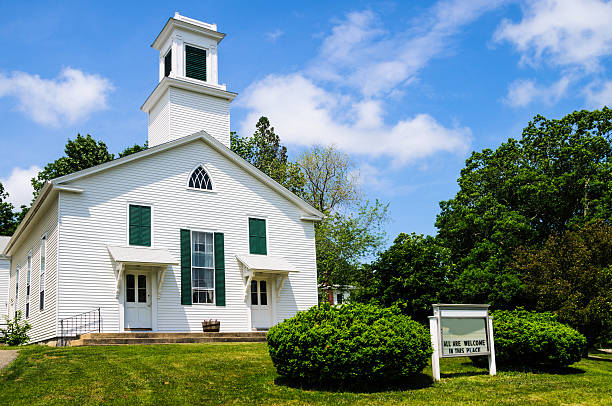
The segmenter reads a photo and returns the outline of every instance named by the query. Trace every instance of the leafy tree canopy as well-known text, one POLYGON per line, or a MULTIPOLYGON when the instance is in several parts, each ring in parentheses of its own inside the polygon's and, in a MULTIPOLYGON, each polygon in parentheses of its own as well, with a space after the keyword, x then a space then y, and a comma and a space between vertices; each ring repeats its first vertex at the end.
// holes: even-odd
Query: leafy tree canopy
POLYGON ((114 154, 110 153, 105 143, 101 141, 97 141, 88 134, 84 137, 78 134, 75 140, 68 140, 65 149, 65 156, 61 157, 53 162, 49 163, 42 171, 38 173, 37 177, 32 179, 32 184, 34 188, 34 194, 36 198, 46 181, 110 161, 114 159, 114 154))
POLYGON ((612 220, 612 110, 605 108, 600 111, 577 111, 559 120, 550 120, 538 115, 526 127, 520 140, 510 139, 495 150, 486 149, 480 152, 474 152, 467 161, 458 181, 460 189, 454 198, 440 203, 441 211, 436 222, 440 242, 451 250, 451 261, 458 266, 459 275, 455 283, 455 291, 460 299, 467 302, 491 303, 496 307, 511 307, 522 302, 523 285, 519 272, 514 268, 508 266, 515 250, 521 245, 534 246, 542 244, 552 232, 562 232, 572 225, 584 224, 597 219, 612 220))
POLYGON ((381 253, 376 261, 365 267, 359 284, 361 288, 356 293, 356 300, 370 302, 387 307, 396 305, 404 312, 418 321, 425 322, 431 313, 431 304, 447 301, 450 295, 450 282, 454 278, 453 271, 450 261, 450 250, 440 245, 434 237, 421 235, 400 233, 391 247, 381 253))
POLYGON ((287 152, 287 148, 280 143, 280 137, 276 134, 274 129, 267 118, 262 116, 258 121, 256 125, 256 130, 252 137, 243 138, 239 136, 233 131, 230 135, 230 148, 244 159, 282 185, 297 195, 302 195, 302 191, 304 184, 304 180, 298 166, 288 160, 287 152))
POLYGON ((12 204, 6 201, 9 195, 4 189, 4 186, 0 182, 0 235, 5 236, 12 235, 17 225, 15 214, 13 211, 14 208, 12 204))
POLYGON ((119 158, 120 158, 139 152, 144 151, 149 148, 148 147, 148 141, 142 145, 136 144, 130 147, 128 147, 121 152, 119 154, 119 158))
POLYGON ((584 334, 590 343, 612 343, 612 226, 601 220, 577 229, 551 235, 542 247, 519 249, 512 264, 523 276, 525 282, 529 306, 538 311, 554 311, 558 316, 560 321, 570 324, 584 334))

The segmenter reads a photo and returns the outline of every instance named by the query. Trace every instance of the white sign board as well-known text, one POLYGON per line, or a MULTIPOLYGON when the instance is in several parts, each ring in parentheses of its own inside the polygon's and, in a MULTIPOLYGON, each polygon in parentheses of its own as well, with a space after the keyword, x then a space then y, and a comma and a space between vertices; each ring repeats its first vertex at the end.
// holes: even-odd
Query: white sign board
POLYGON ((430 317, 430 330, 433 348, 432 361, 432 372, 435 380, 440 380, 439 358, 446 357, 488 356, 490 375, 496 375, 492 322, 488 314, 488 305, 460 304, 433 304, 434 315, 430 317))
POLYGON ((441 331, 442 357, 453 356, 463 356, 486 355, 489 353, 485 318, 450 318, 446 317, 441 319, 441 331))

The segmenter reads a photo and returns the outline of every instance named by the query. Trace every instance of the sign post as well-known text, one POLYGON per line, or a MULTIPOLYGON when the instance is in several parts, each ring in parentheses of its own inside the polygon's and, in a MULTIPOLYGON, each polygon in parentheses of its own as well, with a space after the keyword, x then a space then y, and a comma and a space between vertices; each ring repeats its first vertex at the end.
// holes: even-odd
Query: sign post
POLYGON ((440 369, 439 362, 440 358, 472 356, 488 356, 490 375, 496 375, 496 369, 493 336, 492 320, 488 313, 489 304, 433 304, 434 315, 429 317, 430 323, 430 331, 433 349, 432 360, 432 373, 434 380, 440 381, 440 369))

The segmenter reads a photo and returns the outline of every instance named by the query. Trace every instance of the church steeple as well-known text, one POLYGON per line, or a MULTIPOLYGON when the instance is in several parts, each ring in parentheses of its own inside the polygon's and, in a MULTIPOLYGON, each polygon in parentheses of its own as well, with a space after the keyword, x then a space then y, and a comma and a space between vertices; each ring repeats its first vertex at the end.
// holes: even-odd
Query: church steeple
POLYGON ((226 35, 218 32, 216 24, 210 24, 183 16, 177 12, 166 24, 151 46, 159 52, 159 83, 140 109, 149 114, 148 138, 150 147, 177 139, 203 130, 217 139, 229 148, 229 134, 230 128, 229 103, 236 97, 236 93, 226 92, 226 85, 218 83, 217 45, 226 35))

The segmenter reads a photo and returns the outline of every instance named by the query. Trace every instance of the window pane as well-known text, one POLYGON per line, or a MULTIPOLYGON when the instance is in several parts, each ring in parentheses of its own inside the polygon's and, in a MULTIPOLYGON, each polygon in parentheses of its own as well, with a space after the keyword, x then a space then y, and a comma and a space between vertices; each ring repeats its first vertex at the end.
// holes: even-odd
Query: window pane
POLYGON ((147 295, 146 284, 146 276, 144 275, 138 275, 138 302, 143 303, 147 301, 146 293, 147 295))
POLYGON ((132 303, 130 302, 135 302, 135 280, 134 276, 135 275, 129 274, 127 275, 126 276, 126 301, 132 303))
POLYGON ((266 281, 260 281, 260 303, 262 306, 266 306, 267 304, 267 288, 266 281))
POLYGON ((336 299, 337 304, 342 304, 343 296, 341 293, 338 293, 337 296, 337 301, 336 299))
POLYGON ((258 291, 257 287, 258 287, 257 281, 252 281, 251 284, 251 304, 254 305, 258 305, 258 291))

